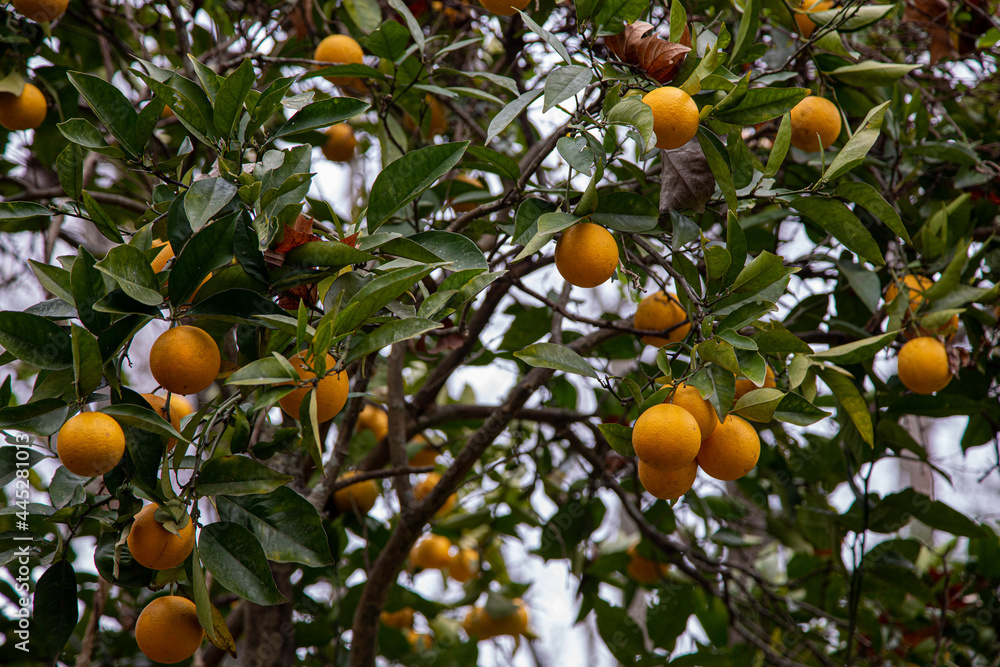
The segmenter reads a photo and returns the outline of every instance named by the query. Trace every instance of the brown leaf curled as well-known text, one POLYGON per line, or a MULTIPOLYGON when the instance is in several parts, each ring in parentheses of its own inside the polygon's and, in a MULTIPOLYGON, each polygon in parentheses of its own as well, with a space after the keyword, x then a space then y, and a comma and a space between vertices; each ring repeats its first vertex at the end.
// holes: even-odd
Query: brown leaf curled
POLYGON ((605 37, 605 45, 620 61, 641 67, 651 78, 665 85, 677 75, 690 48, 690 37, 686 28, 681 41, 688 44, 670 42, 657 36, 653 26, 646 22, 638 21, 625 27, 624 31, 617 35, 605 37))
POLYGON ((660 213, 672 211, 691 209, 703 213, 706 204, 715 192, 716 182, 698 141, 692 140, 680 148, 661 151, 662 172, 661 176, 660 213))

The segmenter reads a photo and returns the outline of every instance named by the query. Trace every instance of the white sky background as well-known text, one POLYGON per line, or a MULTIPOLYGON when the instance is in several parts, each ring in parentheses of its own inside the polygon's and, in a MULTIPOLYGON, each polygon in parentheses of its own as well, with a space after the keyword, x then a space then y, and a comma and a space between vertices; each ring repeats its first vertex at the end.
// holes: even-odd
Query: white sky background
MULTIPOLYGON (((523 529, 524 544, 510 542, 505 552, 513 579, 534 583, 525 597, 531 611, 532 626, 541 637, 536 646, 543 665, 578 664, 609 665, 617 664, 600 641, 589 641, 593 626, 591 617, 588 629, 573 625, 578 605, 574 595, 578 581, 570 576, 565 561, 545 562, 526 553, 539 544, 539 529, 523 529)), ((977 498, 991 498, 998 487, 997 475, 990 476, 982 486, 976 480, 995 463, 991 446, 978 447, 964 456, 959 443, 967 418, 934 419, 930 439, 933 444, 932 461, 952 475, 954 486, 935 475, 934 496, 981 520, 991 516, 992 508, 977 498)), ((456 397, 467 383, 474 389, 479 403, 498 404, 517 380, 515 365, 499 361, 495 366, 461 369, 449 380, 448 391, 456 397)), ((4 236, 5 243, 16 248, 24 264, 22 278, 0 293, 0 309, 21 310, 40 300, 43 294, 25 262, 43 257, 41 236, 23 233, 4 236)), ((344 219, 350 219, 351 168, 324 160, 318 147, 313 154, 313 169, 316 174, 310 196, 325 198, 344 219)), ((574 310, 584 316, 597 317, 603 312, 618 311, 626 317, 635 310, 616 281, 592 290, 573 289, 574 310)), ((148 373, 147 356, 148 348, 167 324, 157 321, 144 328, 137 336, 130 355, 133 365, 126 381, 138 391, 151 391, 156 384, 148 373)), ((504 637, 494 642, 480 642, 480 665, 535 665, 532 657, 523 646, 512 658, 513 640, 504 637)), ((419 575, 414 582, 417 590, 430 598, 456 600, 460 588, 453 582, 443 589, 441 577, 432 572, 419 575)), ((900 489, 898 466, 894 460, 881 460, 872 476, 871 491, 882 494, 900 489)), ((612 541, 621 540, 618 501, 611 493, 601 493, 609 508, 605 522, 594 536, 612 541)), ((797 299, 823 288, 822 281, 803 281, 793 278, 776 319, 782 318, 797 299)), ((377 144, 355 162, 355 178, 362 177, 369 189, 381 165, 377 144)), ((553 265, 528 277, 524 282, 540 293, 560 288, 563 282, 553 265)), ((541 97, 528 109, 530 118, 543 132, 564 121, 566 115, 557 109, 541 114, 541 97)), ((497 344, 512 319, 501 313, 511 301, 506 299, 482 337, 488 346, 497 344)), ((788 261, 808 253, 812 246, 801 229, 778 250, 788 261)), ((594 394, 585 380, 569 376, 579 393, 578 409, 586 411, 595 408, 594 394)), ((846 483, 831 494, 831 501, 840 512, 846 510, 855 500, 846 483)), ((549 517, 557 508, 539 491, 532 497, 537 511, 549 517)), ((695 488, 701 493, 720 493, 721 485, 701 474, 695 488)), ((689 624, 690 634, 679 641, 678 652, 693 649, 691 636, 703 636, 693 619, 689 624)), ((884 356, 876 365, 882 378, 895 374, 895 360, 884 356)), ((14 386, 20 402, 30 396, 30 384, 17 381, 14 386)), ((45 461, 35 468, 48 480, 56 467, 55 461, 45 461)), ((622 603, 617 589, 605 585, 601 594, 615 604, 622 603)), ((26 153, 11 142, 7 158, 22 162, 26 153)), ((71 249, 60 241, 53 256, 72 253, 71 249)), ((92 568, 92 561, 85 556, 76 562, 78 569, 92 568)), ((494 193, 499 192, 499 182, 491 175, 485 179, 494 193)), ((545 165, 565 168, 555 152, 545 165)), ((820 423, 811 428, 828 434, 834 424, 820 423)), ((329 86, 323 79, 311 79, 304 87, 329 86)), ((381 500, 375 514, 385 518, 389 508, 381 500)), ((81 221, 69 221, 69 229, 84 231, 81 221)), ((655 348, 646 348, 644 359, 651 362, 655 348)), ((564 320, 566 329, 587 329, 564 320)), ((14 266, 0 267, 5 275, 15 270, 14 266)), ((555 245, 550 243, 541 252, 551 254, 555 245)), ((524 303, 539 305, 527 296, 524 303)), ((682 508, 679 514, 691 514, 682 508)))

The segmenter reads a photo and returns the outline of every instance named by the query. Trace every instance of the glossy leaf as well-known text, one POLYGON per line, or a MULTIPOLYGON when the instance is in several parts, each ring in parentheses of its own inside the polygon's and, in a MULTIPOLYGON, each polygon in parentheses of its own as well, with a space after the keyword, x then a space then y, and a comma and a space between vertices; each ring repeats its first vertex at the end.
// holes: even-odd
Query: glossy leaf
POLYGON ((219 584, 245 599, 262 606, 281 604, 287 600, 276 587, 262 547, 252 533, 243 526, 229 522, 216 522, 203 527, 199 535, 198 546, 202 562, 219 584))
POLYGON ((531 366, 536 367, 548 368, 598 379, 598 375, 591 365, 576 352, 562 345, 551 343, 536 343, 525 348, 519 352, 515 352, 514 356, 531 366))
POLYGON ((267 493, 291 481, 292 477, 280 473, 246 456, 231 455, 212 459, 203 464, 197 480, 197 491, 202 496, 226 495, 231 496, 267 493))

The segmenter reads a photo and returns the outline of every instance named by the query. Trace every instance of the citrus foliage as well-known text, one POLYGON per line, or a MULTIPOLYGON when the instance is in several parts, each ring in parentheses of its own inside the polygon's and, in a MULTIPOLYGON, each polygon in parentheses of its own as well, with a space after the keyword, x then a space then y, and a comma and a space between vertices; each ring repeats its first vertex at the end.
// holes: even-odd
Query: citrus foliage
MULTIPOLYGON (((516 542, 536 561, 560 561, 577 580, 578 622, 594 622, 606 653, 625 664, 678 665, 984 664, 997 654, 998 530, 912 487, 882 496, 869 490, 875 464, 895 457, 927 462, 928 449, 899 423, 904 416, 966 417, 963 451, 997 442, 997 331, 1000 132, 996 2, 985 0, 945 9, 931 3, 678 2, 663 7, 639 2, 426 2, 85 4, 21 1, 0 11, 1 229, 8 238, 32 237, 45 254, 24 264, 46 299, 0 313, 0 429, 33 435, 31 450, 0 449, 5 490, 0 551, 9 567, 26 529, 35 566, 32 657, 26 659, 6 634, 0 657, 9 666, 37 660, 182 661, 201 649, 203 664, 217 664, 227 650, 248 664, 475 663, 487 645, 511 652, 540 637, 531 612, 534 587, 506 562, 516 542), (150 382, 132 369, 138 332, 170 322, 149 352, 150 382), (413 584, 429 570, 449 579, 462 595, 438 599, 413 584)), ((22 591, 1 589, 15 606, 22 591)))

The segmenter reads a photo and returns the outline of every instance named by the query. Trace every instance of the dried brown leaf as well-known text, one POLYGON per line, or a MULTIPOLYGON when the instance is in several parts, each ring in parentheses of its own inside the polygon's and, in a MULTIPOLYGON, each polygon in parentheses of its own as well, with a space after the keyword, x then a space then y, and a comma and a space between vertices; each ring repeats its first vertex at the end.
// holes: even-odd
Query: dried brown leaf
POLYGON ((659 209, 661 213, 677 210, 693 209, 698 212, 704 212, 707 201, 714 195, 716 183, 706 159, 697 141, 692 140, 680 148, 660 151, 662 164, 660 204, 659 209))
POLYGON ((618 35, 605 37, 605 45, 620 61, 641 67, 651 78, 665 85, 677 75, 690 48, 690 36, 686 28, 681 41, 688 44, 670 42, 657 36, 654 27, 646 22, 639 21, 629 25, 618 35))

